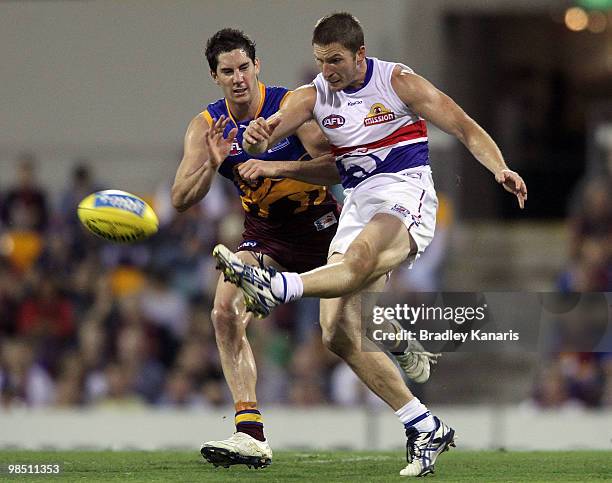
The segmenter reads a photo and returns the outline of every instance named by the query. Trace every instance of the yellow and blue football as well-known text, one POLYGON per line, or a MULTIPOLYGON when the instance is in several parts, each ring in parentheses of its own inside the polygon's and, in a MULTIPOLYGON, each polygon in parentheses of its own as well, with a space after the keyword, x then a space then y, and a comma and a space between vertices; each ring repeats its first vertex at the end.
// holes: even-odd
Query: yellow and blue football
POLYGON ((108 241, 119 243, 129 243, 142 240, 152 235, 158 231, 159 221, 153 209, 141 198, 127 192, 118 190, 104 190, 89 195, 78 204, 78 216, 81 222, 91 233, 108 241))

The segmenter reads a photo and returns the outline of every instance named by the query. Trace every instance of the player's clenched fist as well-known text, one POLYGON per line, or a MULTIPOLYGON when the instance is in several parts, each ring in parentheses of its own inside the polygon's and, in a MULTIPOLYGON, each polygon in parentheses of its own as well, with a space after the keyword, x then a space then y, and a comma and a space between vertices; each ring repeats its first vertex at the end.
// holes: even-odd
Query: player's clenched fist
POLYGON ((252 183, 257 181, 261 177, 277 177, 277 170, 278 162, 253 159, 251 159, 243 163, 238 166, 238 172, 243 179, 252 183))
POLYGON ((280 122, 280 116, 272 116, 271 118, 267 119, 260 117, 250 122, 243 135, 243 149, 252 154, 260 154, 264 152, 268 149, 270 136, 276 127, 280 122))

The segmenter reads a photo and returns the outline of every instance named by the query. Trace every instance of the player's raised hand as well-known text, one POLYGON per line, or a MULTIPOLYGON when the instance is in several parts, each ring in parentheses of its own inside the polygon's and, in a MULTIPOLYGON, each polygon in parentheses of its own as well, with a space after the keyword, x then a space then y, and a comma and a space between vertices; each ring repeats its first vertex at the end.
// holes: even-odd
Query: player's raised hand
POLYGON ((281 120, 281 116, 277 114, 267 119, 260 117, 250 122, 243 134, 243 148, 248 152, 254 154, 260 154, 266 151, 269 147, 269 140, 274 130, 279 124, 281 120))
POLYGON ((269 178, 277 176, 277 163, 273 161, 267 161, 255 159, 251 159, 238 165, 238 173, 244 180, 250 183, 255 183, 260 177, 267 177, 269 178))
POLYGON ((213 124, 205 134, 205 143, 207 147, 209 155, 209 161, 214 168, 214 169, 218 169, 221 164, 229 154, 230 150, 238 131, 238 128, 233 128, 228 134, 227 138, 224 138, 223 133, 229 119, 223 115, 215 120, 213 124))
POLYGON ((520 208, 523 209, 527 198, 527 188, 525 182, 519 174, 509 169, 504 169, 495 174, 496 181, 502 185, 505 190, 513 194, 517 197, 520 208))

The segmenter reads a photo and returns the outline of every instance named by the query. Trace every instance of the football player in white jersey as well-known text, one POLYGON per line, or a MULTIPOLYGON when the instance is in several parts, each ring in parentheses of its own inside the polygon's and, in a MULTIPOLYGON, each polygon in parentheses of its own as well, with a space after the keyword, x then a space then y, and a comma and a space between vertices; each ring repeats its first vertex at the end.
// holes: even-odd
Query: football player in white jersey
MULTIPOLYGON (((406 430, 408 465, 399 473, 403 476, 422 476, 432 472, 437 456, 454 444, 454 431, 430 413, 405 385, 393 363, 381 352, 362 350, 361 312, 371 313, 372 307, 362 306, 362 293, 382 291, 387 273, 406 260, 413 262, 433 238, 437 201, 428 164, 426 120, 459 139, 476 159, 492 173, 496 181, 517 197, 521 210, 527 198, 527 188, 521 177, 507 166, 499 149, 491 137, 450 98, 405 66, 366 57, 363 32, 359 21, 349 13, 335 13, 320 19, 314 30, 312 42, 315 58, 321 73, 313 83, 297 89, 279 111, 267 119, 259 118, 251 122, 243 137, 243 148, 253 154, 263 152, 310 119, 315 119, 332 143, 338 169, 347 194, 336 236, 331 244, 327 265, 305 273, 282 272, 245 265, 223 246, 217 246, 213 253, 228 279, 242 288, 248 309, 260 316, 266 316, 274 306, 302 297, 322 298, 320 319, 324 344, 345 360, 367 386, 393 408, 406 430)), ((266 175, 275 166, 250 160, 240 168, 244 178, 266 175)))

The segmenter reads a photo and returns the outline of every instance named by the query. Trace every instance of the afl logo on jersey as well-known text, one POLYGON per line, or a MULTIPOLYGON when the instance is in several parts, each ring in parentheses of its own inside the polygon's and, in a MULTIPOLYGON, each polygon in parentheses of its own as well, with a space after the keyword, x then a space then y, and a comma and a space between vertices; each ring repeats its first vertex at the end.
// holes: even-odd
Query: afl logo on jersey
POLYGON ((324 128, 332 129, 336 129, 344 125, 346 121, 344 117, 336 114, 331 114, 323 119, 322 124, 324 128))
POLYGON ((241 145, 237 141, 233 141, 232 144, 229 154, 229 156, 233 156, 238 155, 242 153, 241 145))
POLYGON ((383 123, 395 120, 395 113, 388 109, 381 103, 376 103, 372 105, 368 114, 364 119, 364 125, 369 126, 383 123))

